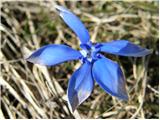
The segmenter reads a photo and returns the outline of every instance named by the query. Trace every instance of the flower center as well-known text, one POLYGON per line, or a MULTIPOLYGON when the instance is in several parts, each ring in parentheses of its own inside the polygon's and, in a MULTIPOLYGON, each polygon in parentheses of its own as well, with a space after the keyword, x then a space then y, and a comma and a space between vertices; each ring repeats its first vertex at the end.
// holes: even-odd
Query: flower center
POLYGON ((100 53, 99 55, 98 51, 97 47, 96 49, 94 45, 91 46, 86 48, 82 48, 82 50, 80 50, 80 54, 81 53, 83 57, 82 56, 81 60, 84 64, 85 61, 91 62, 90 63, 96 60, 100 57, 100 53))

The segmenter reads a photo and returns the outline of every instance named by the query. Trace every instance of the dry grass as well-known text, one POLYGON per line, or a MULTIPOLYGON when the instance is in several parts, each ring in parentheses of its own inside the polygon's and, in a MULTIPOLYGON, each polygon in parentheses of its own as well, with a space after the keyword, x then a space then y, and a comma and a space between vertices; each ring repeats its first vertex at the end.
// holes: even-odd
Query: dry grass
POLYGON ((63 0, 53 1, 16 0, 3 0, 1 3, 1 22, 0 26, 1 36, 1 46, 0 57, 1 73, 0 77, 1 95, 0 99, 1 101, 0 118, 80 118, 159 118, 159 93, 158 91, 159 85, 158 76, 159 78, 158 57, 158 40, 159 38, 158 33, 159 21, 158 10, 158 1, 131 2, 95 1, 93 2, 89 1, 85 2, 81 1, 77 2, 64 2, 63 0), (117 57, 110 55, 105 55, 108 57, 119 62, 126 76, 127 82, 127 89, 130 97, 128 102, 119 101, 115 98, 108 95, 96 84, 92 95, 76 110, 74 114, 70 112, 66 102, 66 92, 68 80, 74 71, 80 64, 79 62, 68 62, 55 67, 46 67, 32 64, 25 61, 24 58, 34 50, 46 44, 54 43, 59 44, 64 43, 69 45, 78 50, 78 41, 75 35, 62 21, 55 11, 54 4, 60 4, 65 6, 70 9, 79 16, 89 30, 93 42, 106 42, 115 39, 127 39, 135 43, 153 50, 153 54, 143 58, 137 58, 117 57))

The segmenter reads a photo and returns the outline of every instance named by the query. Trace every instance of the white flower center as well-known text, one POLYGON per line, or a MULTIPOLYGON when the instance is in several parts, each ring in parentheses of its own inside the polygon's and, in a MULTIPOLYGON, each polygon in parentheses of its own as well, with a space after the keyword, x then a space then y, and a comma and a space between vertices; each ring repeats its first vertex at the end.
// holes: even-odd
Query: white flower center
POLYGON ((92 62, 93 58, 94 60, 94 55, 97 53, 95 52, 96 50, 94 46, 92 46, 90 50, 83 50, 85 49, 80 50, 80 52, 82 55, 84 60, 89 60, 87 61, 92 62))

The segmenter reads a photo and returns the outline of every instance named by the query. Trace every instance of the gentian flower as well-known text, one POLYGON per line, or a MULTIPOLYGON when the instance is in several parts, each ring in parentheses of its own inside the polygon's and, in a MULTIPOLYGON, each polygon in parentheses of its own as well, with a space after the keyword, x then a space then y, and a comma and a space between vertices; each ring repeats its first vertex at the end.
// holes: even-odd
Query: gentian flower
POLYGON ((79 51, 73 49, 66 45, 54 44, 47 45, 35 51, 32 55, 27 58, 27 61, 34 63, 43 65, 52 66, 62 63, 66 61, 75 60, 80 60, 83 64, 74 72, 69 81, 67 93, 68 103, 69 107, 73 111, 83 102, 89 97, 93 89, 94 83, 94 79, 102 89, 109 94, 123 100, 127 100, 128 97, 125 86, 125 79, 121 69, 117 63, 107 58, 100 53, 103 52, 123 56, 141 57, 147 55, 151 53, 151 51, 136 45, 128 41, 124 40, 116 40, 106 43, 98 43, 94 44, 90 41, 90 37, 89 33, 83 24, 78 17, 71 12, 65 8, 61 6, 56 6, 56 9, 61 17, 69 27, 73 30, 80 40, 81 44, 80 43, 81 50, 79 51))

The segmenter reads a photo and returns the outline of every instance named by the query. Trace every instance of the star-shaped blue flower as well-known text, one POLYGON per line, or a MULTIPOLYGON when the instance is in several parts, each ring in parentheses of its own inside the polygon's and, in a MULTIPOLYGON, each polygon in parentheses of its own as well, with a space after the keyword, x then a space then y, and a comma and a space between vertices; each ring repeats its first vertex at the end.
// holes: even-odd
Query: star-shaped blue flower
POLYGON ((65 8, 61 6, 56 6, 57 11, 58 11, 60 16, 71 29, 75 32, 79 39, 80 39, 81 43, 80 45, 81 49, 80 51, 75 50, 66 45, 54 44, 47 45, 37 50, 28 58, 27 57, 27 61, 38 64, 50 66, 56 65, 62 63, 66 61, 75 60, 81 60, 82 64, 80 68, 75 71, 69 81, 69 83, 67 93, 69 107, 70 107, 73 112, 78 106, 79 105, 89 97, 93 89, 94 84, 94 80, 98 83, 101 88, 109 94, 116 97, 120 99, 126 100, 129 98, 128 97, 125 86, 125 80, 121 69, 117 63, 105 57, 100 52, 104 52, 117 55, 139 57, 147 55, 151 53, 151 51, 149 50, 136 45, 128 41, 124 40, 117 40, 106 43, 101 43, 93 44, 91 43, 89 34, 87 30, 83 24, 79 19, 77 16, 76 16, 71 12, 65 8))

